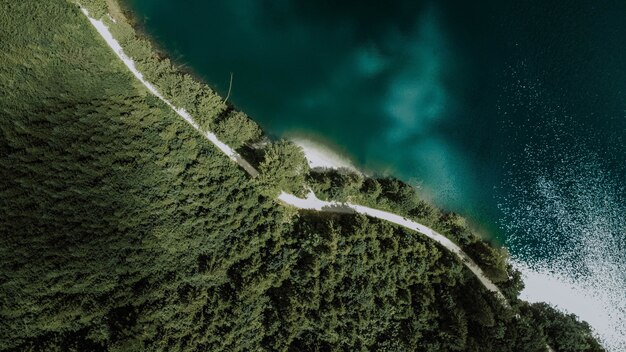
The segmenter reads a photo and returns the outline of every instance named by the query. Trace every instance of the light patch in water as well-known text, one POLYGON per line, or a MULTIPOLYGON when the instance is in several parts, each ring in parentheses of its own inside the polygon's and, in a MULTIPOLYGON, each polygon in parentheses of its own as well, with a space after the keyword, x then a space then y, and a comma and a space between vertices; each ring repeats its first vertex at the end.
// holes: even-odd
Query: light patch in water
POLYGON ((474 183, 467 161, 462 158, 453 140, 446 139, 446 132, 438 129, 454 115, 457 103, 447 84, 455 75, 457 68, 455 49, 452 45, 442 24, 437 8, 433 6, 422 13, 412 33, 396 33, 387 37, 387 45, 394 48, 398 54, 394 56, 394 71, 390 72, 380 110, 387 118, 384 133, 384 140, 387 145, 386 149, 392 149, 398 151, 392 155, 386 155, 385 159, 396 164, 404 164, 403 169, 428 186, 422 189, 422 195, 447 208, 458 208, 458 200, 471 198, 468 193, 475 187, 458 187, 474 183))
POLYGON ((453 55, 447 45, 448 41, 445 37, 443 30, 440 26, 437 13, 432 9, 423 13, 415 32, 408 40, 400 36, 390 36, 389 42, 402 48, 401 60, 395 64, 399 68, 389 80, 386 98, 383 103, 383 110, 390 119, 391 123, 387 133, 389 139, 395 141, 432 133, 434 125, 438 120, 443 119, 453 103, 450 98, 444 83, 453 65, 450 59, 453 55))
POLYGON ((389 61, 379 52, 375 46, 371 46, 358 49, 355 54, 355 59, 356 67, 361 74, 367 77, 371 77, 380 73, 389 66, 389 61))
POLYGON ((472 187, 462 187, 473 182, 470 177, 470 173, 467 172, 470 168, 466 160, 463 159, 458 151, 443 139, 436 136, 425 136, 415 141, 411 147, 411 153, 407 153, 411 163, 420 167, 418 171, 420 179, 429 186, 423 186, 422 195, 427 198, 446 208, 455 206, 458 199, 468 199, 472 198, 472 187))

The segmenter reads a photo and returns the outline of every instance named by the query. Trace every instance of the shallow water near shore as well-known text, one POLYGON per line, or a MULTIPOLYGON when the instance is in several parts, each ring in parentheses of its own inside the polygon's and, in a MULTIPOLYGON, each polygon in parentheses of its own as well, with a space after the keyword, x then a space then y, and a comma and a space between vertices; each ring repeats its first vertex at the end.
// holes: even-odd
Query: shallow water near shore
POLYGON ((231 73, 235 74, 230 101, 276 136, 317 135, 348 155, 354 165, 372 173, 394 175, 414 185, 441 207, 462 213, 506 246, 533 281, 525 297, 552 301, 590 321, 614 351, 626 347, 621 337, 626 333, 626 154, 626 2, 569 1, 558 5, 535 1, 484 2, 480 5, 458 1, 347 1, 338 5, 329 1, 220 1, 128 0, 128 4, 147 33, 178 62, 185 65, 225 96, 231 73), (557 289, 548 292, 535 285, 546 277, 529 274, 551 272, 570 286, 584 286, 586 305, 596 309, 581 311, 581 301, 565 302, 557 289))

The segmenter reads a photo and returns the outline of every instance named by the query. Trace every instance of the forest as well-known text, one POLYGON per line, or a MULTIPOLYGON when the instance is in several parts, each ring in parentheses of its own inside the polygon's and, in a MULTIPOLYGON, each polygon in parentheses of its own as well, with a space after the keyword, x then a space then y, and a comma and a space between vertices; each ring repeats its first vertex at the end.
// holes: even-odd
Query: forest
POLYGON ((586 324, 545 304, 529 304, 516 298, 523 286, 519 274, 506 264, 505 254, 473 233, 462 218, 425 203, 413 188, 395 179, 373 179, 346 172, 310 173, 300 151, 288 141, 254 144, 267 137, 250 118, 227 103, 209 87, 156 51, 133 27, 113 0, 82 1, 97 18, 110 13, 117 20, 106 22, 142 72, 171 101, 189 111, 205 127, 247 156, 263 174, 253 180, 135 80, 70 0, 0 1, 0 263, 0 350, 5 351, 427 351, 545 351, 546 342, 557 351, 603 351, 586 324), (460 244, 501 288, 510 302, 510 308, 485 289, 457 258, 419 234, 364 216, 299 212, 273 200, 279 190, 302 192, 307 184, 322 198, 355 201, 404 214, 431 226, 460 244))

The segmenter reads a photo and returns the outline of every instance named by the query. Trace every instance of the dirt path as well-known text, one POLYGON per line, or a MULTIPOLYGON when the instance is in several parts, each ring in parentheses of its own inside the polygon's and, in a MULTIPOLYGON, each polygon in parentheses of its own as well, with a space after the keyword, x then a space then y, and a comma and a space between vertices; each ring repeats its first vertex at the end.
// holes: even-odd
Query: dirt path
POLYGON ((150 82, 146 81, 142 74, 136 67, 133 60, 124 53, 123 49, 117 40, 112 35, 107 26, 100 20, 96 20, 89 16, 88 11, 84 8, 80 9, 93 26, 110 47, 132 73, 151 93, 157 97, 167 105, 195 129, 202 134, 233 161, 234 161, 253 177, 259 176, 258 171, 244 159, 233 149, 226 144, 220 141, 215 134, 207 131, 203 131, 199 125, 185 109, 175 107, 173 104, 163 97, 157 89, 150 82))
POLYGON ((455 254, 475 275, 488 290, 493 292, 504 301, 506 301, 504 296, 496 285, 490 280, 473 260, 463 252, 461 248, 446 237, 426 226, 393 213, 355 204, 349 203, 330 202, 321 200, 312 192, 305 198, 299 198, 291 194, 283 192, 279 195, 278 200, 284 203, 301 209, 318 211, 336 213, 357 213, 365 215, 390 222, 420 233, 442 245, 444 247, 455 254))
MULTIPOLYGON (((393 223, 418 232, 435 241, 459 257, 464 265, 475 274, 480 281, 489 291, 493 292, 507 304, 504 296, 499 289, 484 273, 477 264, 449 239, 426 226, 393 213, 355 204, 323 201, 319 199, 311 192, 307 198, 299 198, 291 194, 282 192, 278 198, 279 202, 305 210, 312 210, 333 213, 358 213, 393 223)), ((162 96, 152 84, 144 79, 143 75, 137 69, 132 59, 125 54, 122 47, 113 36, 103 21, 91 18, 85 8, 80 9, 105 41, 133 74, 149 91, 161 100, 194 128, 203 135, 220 150, 240 166, 253 177, 257 177, 260 173, 233 149, 219 140, 215 134, 201 129, 199 125, 187 111, 176 107, 162 96)))

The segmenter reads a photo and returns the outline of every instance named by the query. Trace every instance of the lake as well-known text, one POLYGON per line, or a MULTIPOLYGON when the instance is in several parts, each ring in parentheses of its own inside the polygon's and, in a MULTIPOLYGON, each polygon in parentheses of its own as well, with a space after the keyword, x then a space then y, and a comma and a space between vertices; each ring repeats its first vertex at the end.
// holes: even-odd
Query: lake
POLYGON ((327 0, 221 1, 128 0, 138 22, 162 49, 225 96, 233 72, 233 86, 229 101, 247 113, 270 134, 279 137, 303 137, 324 142, 349 158, 360 168, 379 175, 393 175, 419 187, 421 193, 439 206, 464 214, 491 237, 506 246, 527 278, 526 299, 550 301, 587 319, 615 351, 624 346, 626 322, 626 90, 626 2, 622 1, 487 1, 480 4, 464 1, 398 1, 352 0, 339 3, 327 0))

